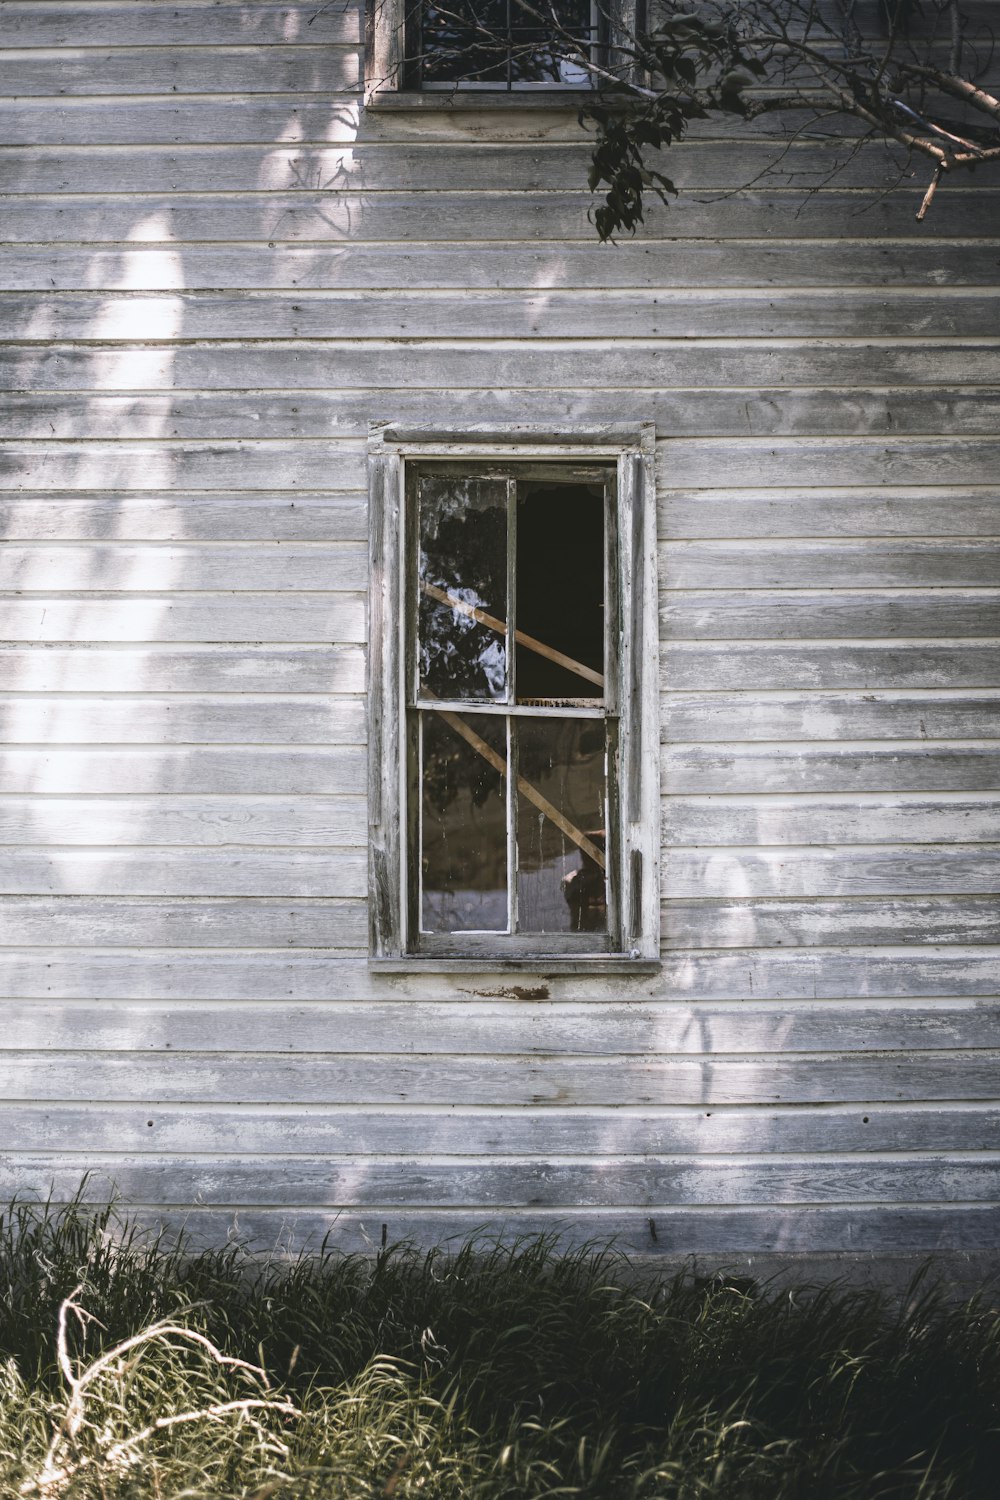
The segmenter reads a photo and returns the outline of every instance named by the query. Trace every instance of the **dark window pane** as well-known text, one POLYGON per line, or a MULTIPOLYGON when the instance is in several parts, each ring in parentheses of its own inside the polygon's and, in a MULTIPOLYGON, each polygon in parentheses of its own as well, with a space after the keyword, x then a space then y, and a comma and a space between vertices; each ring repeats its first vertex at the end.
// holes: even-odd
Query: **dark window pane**
POLYGON ((604 618, 604 492, 601 484, 522 482, 518 486, 516 584, 516 701, 603 697, 605 623, 604 618))
POLYGON ((607 930, 606 835, 606 737, 604 720, 586 719, 514 719, 518 759, 517 824, 518 870, 517 874, 518 930, 540 933, 607 930))
POLYGON ((507 489, 505 480, 421 476, 419 480, 418 659, 421 694, 441 698, 478 698, 503 701, 507 695, 506 636, 507 587, 506 582, 507 489))
POLYGON ((425 3, 422 7, 417 58, 424 83, 465 82, 505 86, 514 81, 589 86, 590 76, 580 65, 560 56, 574 40, 586 51, 596 40, 590 0, 545 0, 544 6, 521 6, 517 0, 452 0, 445 4, 425 3), (547 26, 538 23, 537 12, 554 12, 557 25, 547 26), (559 36, 559 26, 570 36, 559 36))
POLYGON ((422 890, 420 926, 424 932, 507 931, 508 925, 506 801, 506 719, 496 716, 430 712, 419 714, 422 730, 421 869, 422 890))

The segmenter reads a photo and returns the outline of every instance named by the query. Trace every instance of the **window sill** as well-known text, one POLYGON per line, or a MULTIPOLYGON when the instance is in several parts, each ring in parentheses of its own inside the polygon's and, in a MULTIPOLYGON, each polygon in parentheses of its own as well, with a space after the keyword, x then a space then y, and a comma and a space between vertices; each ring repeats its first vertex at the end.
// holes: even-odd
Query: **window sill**
POLYGON ((365 100, 366 107, 381 110, 494 111, 536 109, 570 111, 575 112, 601 98, 601 94, 593 90, 530 90, 500 91, 456 89, 452 91, 387 90, 377 91, 365 100))
POLYGON ((657 974, 662 967, 660 959, 636 959, 619 954, 571 957, 563 955, 486 959, 441 958, 433 956, 409 956, 397 958, 369 958, 369 966, 374 972, 395 973, 465 973, 486 974, 515 973, 521 975, 532 973, 542 977, 561 974, 584 974, 592 976, 605 973, 648 975, 657 974))

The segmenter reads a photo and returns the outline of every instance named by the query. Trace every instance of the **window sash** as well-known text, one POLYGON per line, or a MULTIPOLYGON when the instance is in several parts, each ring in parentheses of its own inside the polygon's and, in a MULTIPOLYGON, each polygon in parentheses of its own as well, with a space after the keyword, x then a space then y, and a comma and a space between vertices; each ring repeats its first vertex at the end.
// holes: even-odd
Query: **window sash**
MULTIPOLYGON (((659 961, 659 674, 656 620, 656 539, 653 423, 621 425, 564 435, 512 425, 472 433, 398 429, 373 425, 369 442, 370 559, 368 689, 369 719, 369 906, 371 962, 399 971, 429 962, 436 968, 535 968, 546 959, 573 971, 656 968, 659 961), (611 573, 618 591, 617 647, 606 662, 608 705, 619 705, 620 717, 607 713, 617 739, 615 758, 619 774, 609 778, 608 795, 617 800, 612 821, 617 831, 607 855, 616 862, 612 887, 619 904, 608 944, 599 947, 592 932, 513 936, 430 935, 416 945, 408 870, 412 840, 413 799, 407 795, 407 748, 414 724, 427 709, 411 702, 406 612, 409 573, 407 475, 411 466, 432 461, 436 470, 450 463, 459 472, 496 472, 516 462, 519 471, 545 477, 556 464, 562 473, 593 473, 594 467, 610 460, 617 464, 616 537, 619 546, 611 573)), ((538 713, 530 705, 499 704, 495 712, 531 717, 588 717, 581 706, 538 713)), ((467 713, 471 706, 464 700, 448 706, 467 713)), ((477 702, 475 712, 495 711, 477 702)))
MULTIPOLYGON (((435 80, 425 77, 423 60, 424 56, 423 5, 419 0, 405 0, 406 8, 404 27, 406 70, 405 87, 428 93, 436 92, 475 91, 502 93, 545 91, 587 91, 595 86, 594 77, 588 76, 581 80, 517 79, 512 77, 513 55, 513 35, 518 29, 530 29, 530 19, 522 14, 519 22, 517 9, 512 0, 507 0, 507 32, 512 37, 507 52, 506 79, 483 79, 465 78, 435 80)), ((608 43, 608 15, 599 0, 591 0, 589 8, 589 28, 592 39, 587 49, 594 61, 600 62, 605 59, 608 43)))

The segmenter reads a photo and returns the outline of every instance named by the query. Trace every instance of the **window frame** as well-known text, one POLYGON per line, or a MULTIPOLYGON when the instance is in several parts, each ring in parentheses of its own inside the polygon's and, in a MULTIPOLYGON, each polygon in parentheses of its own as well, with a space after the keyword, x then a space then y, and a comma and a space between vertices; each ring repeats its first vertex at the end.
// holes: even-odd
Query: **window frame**
MULTIPOLYGON (((597 88, 551 82, 526 82, 513 86, 458 81, 427 88, 416 86, 406 77, 406 55, 407 7, 416 0, 365 0, 364 99, 366 106, 501 108, 546 105, 573 109, 600 94, 597 88)), ((616 46, 627 45, 627 37, 645 24, 646 0, 601 0, 609 8, 607 34, 600 44, 600 58, 614 57, 616 46)), ((643 83, 637 69, 630 69, 630 82, 643 83)))
POLYGON ((598 433, 531 434, 522 427, 471 434, 410 432, 379 425, 369 439, 369 534, 370 556, 368 689, 369 901, 370 962, 378 966, 408 969, 543 969, 550 971, 655 970, 659 965, 659 731, 655 463, 655 429, 652 423, 603 429, 598 433), (608 865, 619 873, 611 905, 618 915, 618 931, 611 935, 611 946, 591 951, 558 951, 560 942, 508 934, 491 937, 462 935, 420 946, 412 925, 408 835, 411 819, 407 742, 408 566, 407 473, 413 464, 466 462, 470 467, 493 462, 509 465, 616 465, 615 536, 608 551, 616 561, 617 618, 607 629, 616 648, 608 673, 618 673, 619 702, 608 709, 618 722, 615 764, 609 767, 609 796, 617 800, 615 846, 608 865))

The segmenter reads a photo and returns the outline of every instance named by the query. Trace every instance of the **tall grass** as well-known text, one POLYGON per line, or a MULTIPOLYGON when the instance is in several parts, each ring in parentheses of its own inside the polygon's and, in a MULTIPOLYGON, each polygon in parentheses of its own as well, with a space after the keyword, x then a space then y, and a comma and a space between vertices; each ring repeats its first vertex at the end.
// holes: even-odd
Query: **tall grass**
POLYGON ((756 1295, 744 1283, 683 1275, 641 1290, 615 1253, 591 1249, 559 1255, 556 1243, 536 1239, 508 1248, 473 1242, 450 1254, 395 1248, 372 1259, 325 1252, 290 1264, 255 1265, 235 1247, 196 1256, 143 1237, 108 1209, 92 1214, 77 1203, 57 1211, 21 1203, 0 1218, 0 1496, 125 1498, 298 1497, 302 1500, 604 1496, 632 1500, 826 1500, 977 1500, 1000 1490, 1000 1318, 982 1301, 956 1306, 918 1283, 902 1301, 838 1287, 756 1295))

